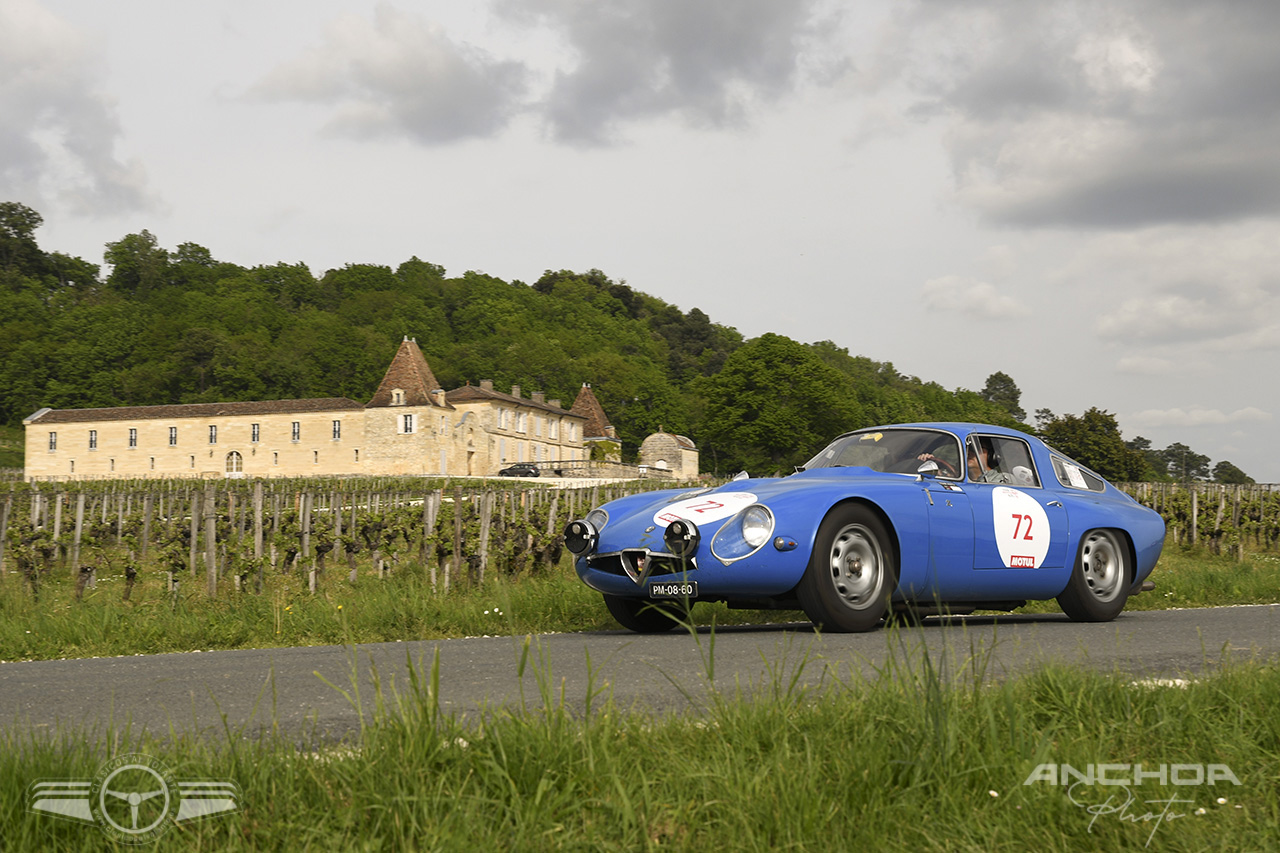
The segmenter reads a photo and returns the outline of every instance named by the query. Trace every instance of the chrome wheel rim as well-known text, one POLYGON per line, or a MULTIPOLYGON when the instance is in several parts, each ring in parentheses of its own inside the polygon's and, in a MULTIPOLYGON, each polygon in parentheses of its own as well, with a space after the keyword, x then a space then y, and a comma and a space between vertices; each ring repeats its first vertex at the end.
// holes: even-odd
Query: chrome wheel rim
POLYGON ((843 604, 852 609, 861 610, 878 604, 884 583, 884 558, 877 539, 863 525, 848 525, 839 531, 835 537, 829 556, 828 569, 834 591, 843 604))
POLYGON ((1124 554, 1120 545, 1112 534, 1100 531, 1090 534, 1087 538, 1082 549, 1081 561, 1084 581, 1091 594, 1101 602, 1111 602, 1120 594, 1125 575, 1124 554))

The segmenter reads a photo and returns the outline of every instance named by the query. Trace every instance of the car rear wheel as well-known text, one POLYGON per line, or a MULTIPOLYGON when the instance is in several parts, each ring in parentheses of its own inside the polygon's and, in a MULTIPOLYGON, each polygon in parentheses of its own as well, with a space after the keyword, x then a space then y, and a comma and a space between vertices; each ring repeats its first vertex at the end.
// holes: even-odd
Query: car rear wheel
POLYGON ((625 628, 638 633, 662 633, 678 627, 681 621, 687 621, 688 615, 687 609, 673 602, 656 602, 640 598, 634 598, 602 594, 607 608, 616 621, 625 628))
POLYGON ((896 588, 898 580, 897 557, 893 541, 880 519, 871 509, 860 505, 845 505, 834 508, 820 525, 809 564, 797 588, 797 595, 805 613, 817 627, 834 632, 865 632, 877 627, 886 614, 890 597, 896 588))
POLYGON ((1088 532, 1082 539, 1077 558, 1069 583, 1057 600, 1062 610, 1074 621, 1103 622, 1113 620, 1124 608, 1133 576, 1133 571, 1128 547, 1122 536, 1114 530, 1099 529, 1088 532))

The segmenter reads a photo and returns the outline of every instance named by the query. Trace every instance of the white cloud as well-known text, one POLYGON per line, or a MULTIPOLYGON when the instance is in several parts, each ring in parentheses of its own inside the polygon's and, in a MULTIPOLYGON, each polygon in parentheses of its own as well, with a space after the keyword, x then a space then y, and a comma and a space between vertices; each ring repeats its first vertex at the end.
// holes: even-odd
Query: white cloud
POLYGON ((1208 409, 1198 406, 1193 406, 1187 409, 1177 408, 1162 410, 1149 409, 1132 415, 1128 419, 1134 426, 1151 428, 1166 427, 1188 427, 1211 426, 1240 423, 1263 423, 1272 421, 1272 415, 1255 407, 1246 407, 1227 413, 1214 409, 1208 409))
POLYGON ((418 16, 384 3, 377 4, 372 21, 355 15, 344 15, 329 25, 324 43, 276 67, 250 93, 267 100, 296 100, 320 103, 333 109, 327 130, 353 138, 403 136, 425 144, 446 143, 468 138, 490 136, 502 130, 521 109, 528 71, 521 63, 497 59, 475 47, 455 42, 439 27, 418 16))
POLYGON ((8 0, 0 5, 0 178, 8 199, 24 199, 28 204, 62 203, 81 214, 117 213, 151 207, 145 170, 138 163, 119 159, 115 152, 122 133, 114 101, 100 90, 100 59, 83 33, 31 0, 8 0))
POLYGON ((926 307, 929 311, 948 314, 960 314, 973 319, 1007 319, 1026 315, 1030 312, 1021 302, 1000 292, 995 286, 987 282, 953 275, 927 280, 922 289, 926 307))

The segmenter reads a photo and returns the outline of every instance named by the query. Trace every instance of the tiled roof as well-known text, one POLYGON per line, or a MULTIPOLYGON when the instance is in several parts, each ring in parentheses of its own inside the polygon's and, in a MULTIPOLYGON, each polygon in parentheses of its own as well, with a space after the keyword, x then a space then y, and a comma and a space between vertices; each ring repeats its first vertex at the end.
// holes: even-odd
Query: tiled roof
POLYGON ((344 396, 333 398, 243 402, 228 402, 85 409, 47 410, 32 416, 30 423, 48 424, 99 421, 155 420, 169 420, 185 418, 210 418, 241 415, 307 413, 331 411, 361 410, 365 406, 344 396))
POLYGON ((570 411, 587 419, 584 428, 584 438, 614 437, 615 433, 601 405, 589 386, 584 383, 570 411))
POLYGON ((529 408, 557 414, 563 416, 584 417, 578 413, 547 403, 508 394, 477 386, 469 385, 446 392, 446 399, 451 403, 473 402, 487 400, 497 400, 529 408))
POLYGON ((439 406, 431 393, 442 388, 434 376, 415 340, 405 337, 377 390, 368 404, 369 407, 388 407, 393 405, 393 390, 398 389, 404 391, 404 400, 398 405, 411 406, 439 406))

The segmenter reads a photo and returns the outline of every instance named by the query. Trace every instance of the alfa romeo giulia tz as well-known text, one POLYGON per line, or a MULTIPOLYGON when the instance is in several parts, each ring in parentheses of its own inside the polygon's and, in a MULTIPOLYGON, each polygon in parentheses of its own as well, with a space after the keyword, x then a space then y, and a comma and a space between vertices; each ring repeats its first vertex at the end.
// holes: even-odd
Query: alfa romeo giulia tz
POLYGON ((1053 599, 1075 621, 1108 621, 1119 615, 1129 597, 1145 588, 1162 550, 1166 530, 1162 518, 1087 468, 1030 435, 1002 427, 957 423, 924 423, 875 427, 841 435, 795 472, 782 478, 738 479, 716 488, 649 492, 608 502, 567 525, 564 535, 581 581, 601 593, 609 611, 624 628, 646 633, 672 629, 683 612, 699 601, 722 601, 735 608, 800 609, 820 629, 838 632, 868 631, 893 616, 914 620, 931 614, 1016 609, 1030 600, 1053 599))

